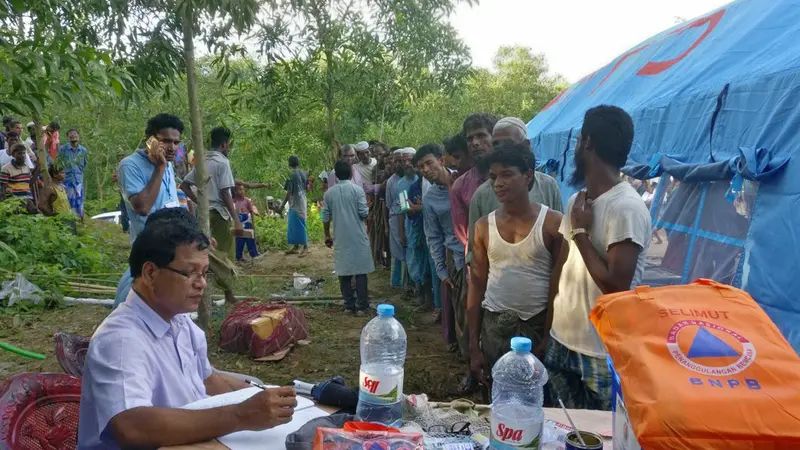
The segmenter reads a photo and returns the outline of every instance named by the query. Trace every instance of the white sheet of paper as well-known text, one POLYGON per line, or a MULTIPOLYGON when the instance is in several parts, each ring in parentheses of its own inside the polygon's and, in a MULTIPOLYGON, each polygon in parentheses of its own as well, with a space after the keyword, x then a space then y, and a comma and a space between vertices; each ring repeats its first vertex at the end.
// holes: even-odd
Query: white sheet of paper
MULTIPOLYGON (((315 418, 330 414, 316 407, 311 400, 298 396, 297 400, 298 404, 291 422, 271 429, 259 431, 245 431, 233 433, 217 439, 231 450, 285 450, 285 440, 288 435, 296 431, 306 423, 315 418)), ((211 397, 184 406, 183 409, 197 410, 237 404, 242 402, 261 391, 260 388, 253 387, 211 397)))
MULTIPOLYGON (((182 407, 184 409, 196 410, 213 408, 241 403, 261 391, 261 389, 256 387, 244 389, 209 397, 189 404, 182 407)), ((297 411, 313 407, 314 403, 309 399, 298 396, 297 399, 298 404, 294 411, 297 411)), ((276 386, 267 386, 270 387, 278 387, 276 386)))
POLYGON ((288 435, 296 431, 312 419, 329 415, 330 414, 316 407, 312 407, 295 412, 291 422, 271 429, 259 431, 244 431, 234 433, 218 438, 221 443, 232 450, 285 450, 285 442, 288 435))

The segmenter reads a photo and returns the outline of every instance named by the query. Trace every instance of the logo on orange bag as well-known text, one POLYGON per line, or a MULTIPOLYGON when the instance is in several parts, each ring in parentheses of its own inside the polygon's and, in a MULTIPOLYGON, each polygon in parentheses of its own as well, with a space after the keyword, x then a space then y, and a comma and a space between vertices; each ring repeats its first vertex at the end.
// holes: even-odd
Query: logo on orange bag
POLYGON ((676 323, 669 331, 667 337, 667 348, 674 359, 682 366, 697 373, 709 376, 729 376, 737 374, 743 371, 753 363, 756 357, 756 348, 748 339, 737 332, 712 322, 700 320, 683 320, 676 323))

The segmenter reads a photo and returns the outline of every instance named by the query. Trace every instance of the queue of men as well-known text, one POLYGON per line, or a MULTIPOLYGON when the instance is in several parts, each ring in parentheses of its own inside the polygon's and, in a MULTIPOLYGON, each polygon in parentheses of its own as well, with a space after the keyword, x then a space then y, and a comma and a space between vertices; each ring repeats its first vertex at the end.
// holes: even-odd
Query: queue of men
POLYGON ((524 122, 511 116, 498 120, 490 114, 472 114, 464 120, 461 132, 438 143, 426 143, 418 149, 395 146, 387 156, 384 144, 376 141, 341 147, 337 170, 328 177, 331 187, 346 182, 348 200, 343 201, 343 190, 328 189, 323 206, 327 243, 335 248, 336 270, 350 262, 340 281, 347 314, 361 314, 368 307, 367 276, 378 265, 390 266, 391 286, 413 293, 417 308, 434 311, 434 322, 442 324, 442 333, 452 351, 458 351, 471 368, 458 393, 469 394, 480 384, 490 385, 490 368, 506 351, 510 337, 523 335, 534 340, 534 352, 551 371, 545 398, 553 406, 560 397, 569 408, 610 409, 611 392, 604 347, 587 317, 599 296, 630 289, 640 283, 651 235, 650 216, 643 199, 619 174, 625 164, 633 141, 633 123, 628 113, 614 106, 598 106, 587 111, 575 151, 571 185, 579 190, 564 207, 558 185, 552 177, 536 170, 535 157, 524 122), (372 260, 363 261, 371 246, 372 260), (330 235, 331 222, 337 233, 330 235))

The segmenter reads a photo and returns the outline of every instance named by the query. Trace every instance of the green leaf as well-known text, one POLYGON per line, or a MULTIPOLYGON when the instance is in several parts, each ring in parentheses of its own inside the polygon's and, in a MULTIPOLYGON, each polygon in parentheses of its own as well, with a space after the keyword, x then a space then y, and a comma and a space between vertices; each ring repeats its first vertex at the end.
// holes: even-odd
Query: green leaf
POLYGON ((12 247, 2 241, 0 241, 0 250, 1 250, 11 255, 14 260, 18 260, 20 258, 19 257, 12 247))
POLYGON ((21 101, 28 107, 31 114, 29 115, 38 116, 42 116, 44 111, 44 106, 40 100, 32 96, 22 97, 21 101))
POLYGON ((15 13, 19 13, 24 12, 26 7, 27 1, 25 0, 11 0, 11 2, 13 9, 15 13))
POLYGON ((114 77, 113 77, 109 80, 112 87, 116 93, 118 97, 122 96, 124 92, 124 89, 122 84, 118 78, 114 77))
POLYGON ((11 99, 0 102, 0 109, 9 110, 14 113, 23 116, 27 115, 27 111, 25 109, 16 99, 11 99))

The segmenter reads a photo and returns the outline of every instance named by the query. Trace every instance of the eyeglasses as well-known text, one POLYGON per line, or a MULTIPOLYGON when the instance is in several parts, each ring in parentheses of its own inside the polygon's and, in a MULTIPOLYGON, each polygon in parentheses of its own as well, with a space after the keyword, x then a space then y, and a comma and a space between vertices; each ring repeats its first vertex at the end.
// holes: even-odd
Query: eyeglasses
POLYGON ((442 425, 435 425, 428 427, 427 432, 430 433, 442 433, 462 435, 471 435, 470 426, 470 422, 456 422, 450 426, 442 425))
POLYGON ((190 272, 184 271, 167 266, 162 268, 172 272, 180 275, 192 281, 198 281, 202 278, 209 282, 213 277, 213 272, 207 271, 202 273, 196 272, 190 272))

